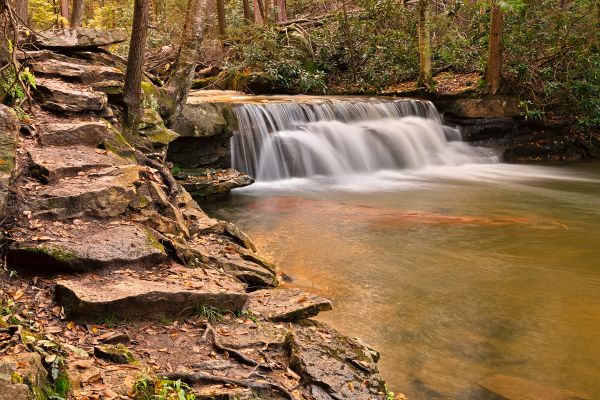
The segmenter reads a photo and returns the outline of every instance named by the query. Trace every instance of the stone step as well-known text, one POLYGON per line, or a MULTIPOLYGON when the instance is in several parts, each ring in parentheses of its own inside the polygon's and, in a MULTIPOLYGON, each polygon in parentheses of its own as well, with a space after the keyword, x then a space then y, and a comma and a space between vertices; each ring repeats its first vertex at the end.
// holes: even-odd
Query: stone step
POLYGON ((100 47, 123 42, 127 40, 127 34, 125 29, 102 30, 91 28, 67 28, 45 31, 41 34, 30 33, 30 41, 35 48, 62 50, 71 50, 94 49, 100 47))
POLYGON ((135 185, 139 178, 140 167, 136 165, 124 165, 87 172, 80 176, 66 177, 51 185, 42 185, 30 182, 24 186, 26 196, 24 200, 36 217, 45 217, 59 219, 79 218, 86 216, 100 218, 108 218, 121 215, 126 212, 130 204, 135 198, 136 194, 135 185))
POLYGON ((90 64, 86 64, 54 60, 49 60, 45 61, 36 61, 29 64, 37 76, 58 77, 70 81, 72 80, 88 84, 104 81, 121 81, 125 78, 123 72, 118 69, 113 67, 90 64))
POLYGON ((51 146, 30 148, 28 152, 31 158, 32 162, 30 169, 30 174, 45 183, 52 183, 57 181, 62 178, 75 176, 79 173, 91 170, 130 164, 131 162, 108 151, 81 145, 77 146, 51 146))
POLYGON ((251 293, 245 309, 249 311, 256 317, 260 319, 274 321, 296 321, 313 317, 323 311, 333 310, 331 301, 323 297, 294 288, 288 288, 288 289, 260 290, 251 293))
POLYGON ((73 123, 56 123, 43 125, 39 131, 39 139, 42 146, 69 146, 82 145, 96 147, 102 143, 107 138, 111 136, 111 132, 108 124, 100 121, 84 121, 73 123))
POLYGON ((62 305, 69 317, 81 320, 92 321, 108 316, 121 319, 137 319, 156 320, 166 317, 179 317, 205 314, 207 309, 217 313, 231 312, 239 312, 247 300, 245 286, 238 281, 215 270, 191 269, 179 266, 172 266, 166 270, 148 271, 138 273, 127 271, 116 271, 111 274, 102 276, 91 274, 70 279, 56 281, 55 298, 62 305))
POLYGON ((36 80, 36 95, 41 101, 41 107, 52 111, 80 113, 92 111, 97 112, 104 110, 107 106, 107 98, 106 94, 100 92, 96 92, 87 87, 79 85, 68 83, 55 79, 44 79, 40 78, 36 80))
POLYGON ((14 241, 9 248, 7 258, 11 268, 25 271, 53 273, 59 271, 91 271, 107 267, 117 268, 124 267, 144 267, 157 264, 166 259, 166 254, 164 249, 149 230, 137 224, 116 223, 112 224, 80 221, 76 223, 66 223, 43 221, 40 226, 33 229, 22 228, 14 232, 14 241))

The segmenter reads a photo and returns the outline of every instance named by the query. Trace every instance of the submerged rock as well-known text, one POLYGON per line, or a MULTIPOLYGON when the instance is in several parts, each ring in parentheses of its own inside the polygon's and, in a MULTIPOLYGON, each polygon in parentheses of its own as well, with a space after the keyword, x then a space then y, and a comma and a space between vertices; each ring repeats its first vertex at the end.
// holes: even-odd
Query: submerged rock
POLYGON ((494 374, 479 381, 478 385, 490 393, 497 396, 501 399, 506 400, 592 400, 586 395, 538 383, 524 379, 500 374, 494 374))

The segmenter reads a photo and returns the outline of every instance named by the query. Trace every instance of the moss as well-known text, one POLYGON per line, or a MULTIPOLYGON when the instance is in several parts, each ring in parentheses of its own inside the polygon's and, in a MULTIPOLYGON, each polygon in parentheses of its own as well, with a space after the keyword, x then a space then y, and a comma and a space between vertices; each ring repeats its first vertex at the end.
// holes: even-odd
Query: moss
POLYGON ((149 244, 156 249, 164 253, 165 253, 165 249, 164 247, 149 230, 146 230, 147 235, 148 243, 149 244))
POLYGON ((12 383, 23 384, 24 382, 24 377, 20 374, 17 372, 13 372, 11 375, 11 381, 12 383))
POLYGON ((68 375, 65 371, 61 371, 56 379, 54 383, 54 393, 61 397, 61 398, 66 399, 68 395, 71 385, 70 380, 68 375))
POLYGON ((159 104, 158 101, 158 96, 157 94, 158 88, 150 82, 143 81, 141 84, 143 96, 142 101, 142 107, 148 107, 158 111, 159 104))
POLYGON ((121 344, 115 345, 103 345, 95 347, 95 353, 96 357, 98 357, 109 360, 115 362, 125 364, 134 364, 138 363, 133 354, 125 345, 121 344))
POLYGON ((49 256, 54 259, 61 262, 67 262, 77 257, 77 254, 59 247, 50 246, 48 247, 26 247, 22 250, 32 253, 43 254, 49 256))

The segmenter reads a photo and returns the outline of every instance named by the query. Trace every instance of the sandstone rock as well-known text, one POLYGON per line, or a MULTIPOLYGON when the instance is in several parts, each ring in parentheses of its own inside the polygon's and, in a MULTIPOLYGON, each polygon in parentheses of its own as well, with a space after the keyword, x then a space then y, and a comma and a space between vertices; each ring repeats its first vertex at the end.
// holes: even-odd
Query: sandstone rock
POLYGON ((216 103, 202 102, 204 103, 188 104, 184 107, 181 117, 173 124, 173 129, 181 136, 205 137, 212 136, 231 136, 237 128, 237 120, 233 112, 233 105, 225 103, 216 103))
POLYGON ((75 399, 107 399, 109 398, 104 391, 107 387, 118 394, 127 399, 127 394, 138 379, 141 374, 148 370, 149 366, 141 362, 134 364, 130 364, 123 368, 113 368, 116 366, 110 366, 106 367, 101 365, 93 359, 86 360, 70 360, 67 364, 67 371, 71 385, 69 396, 75 399), (103 385, 91 385, 90 382, 92 382, 101 375, 103 385))
POLYGON ((21 353, 13 355, 0 356, 0 400, 28 400, 36 398, 36 393, 43 393, 48 384, 47 372, 44 368, 41 362, 41 356, 37 353, 21 353))
POLYGON ((112 276, 107 277, 84 276, 78 279, 62 280, 57 281, 55 294, 58 302, 62 305, 69 316, 81 319, 96 319, 108 315, 116 315, 122 318, 133 319, 155 319, 166 316, 171 317, 178 317, 196 314, 201 306, 226 311, 236 312, 241 310, 248 297, 239 284, 228 285, 215 275, 197 275, 194 280, 146 280, 125 276, 112 276))
POLYGON ((114 363, 121 364, 133 364, 136 360, 133 354, 125 345, 121 344, 113 345, 111 344, 95 345, 94 348, 94 356, 114 363))
POLYGON ((102 30, 91 28, 71 28, 67 29, 61 29, 50 31, 44 31, 41 35, 32 34, 32 43, 35 47, 59 50, 82 49, 91 49, 109 45, 123 42, 127 40, 127 34, 125 29, 102 30))
POLYGON ((8 192, 8 187, 10 183, 15 166, 16 149, 18 140, 19 122, 15 113, 12 109, 0 104, 0 220, 4 219, 6 211, 8 192))
POLYGON ((381 379, 370 349, 355 340, 343 336, 332 329, 320 324, 295 330, 288 335, 288 343, 291 352, 290 367, 302 377, 301 382, 309 386, 312 395, 318 399, 354 399, 358 400, 385 399, 384 383, 381 379))
POLYGON ((53 111, 81 113, 91 111, 98 112, 104 110, 107 106, 107 98, 106 94, 87 89, 83 89, 68 83, 57 80, 49 79, 38 79, 36 83, 36 94, 42 101, 42 107, 53 111))
POLYGON ((233 189, 247 186, 254 183, 254 179, 248 175, 233 169, 214 169, 202 168, 204 169, 186 170, 181 172, 174 177, 180 179, 182 185, 194 198, 203 199, 212 196, 226 194, 233 189))
POLYGON ((586 395, 538 383, 524 379, 500 374, 494 374, 481 380, 478 385, 492 394, 497 396, 501 399, 508 400, 589 400, 592 398, 586 395))
POLYGON ((31 210, 38 216, 44 216, 63 219, 68 218, 79 218, 83 216, 89 216, 103 218, 118 216, 126 212, 130 204, 135 198, 135 184, 139 179, 139 167, 134 165, 125 165, 88 172, 86 175, 64 178, 55 184, 42 187, 33 193, 30 203, 31 210))
POLYGON ((60 179, 65 177, 76 176, 78 173, 107 167, 130 164, 130 162, 110 152, 79 145, 81 146, 49 146, 32 148, 28 150, 32 163, 30 170, 31 174, 45 183, 52 182, 56 182, 60 179))
POLYGON ((252 348, 252 349, 263 348, 274 346, 283 346, 286 342, 286 337, 289 332, 289 328, 284 325, 270 322, 261 322, 254 324, 236 324, 225 326, 227 335, 221 335, 219 338, 221 344, 226 347, 237 349, 252 348))
POLYGON ((187 168, 197 168, 201 167, 218 168, 229 168, 231 164, 231 159, 230 138, 223 136, 199 137, 184 137, 182 136, 170 143, 167 155, 167 160, 177 165, 187 168))
POLYGON ((61 236, 49 236, 43 241, 24 240, 13 243, 8 252, 8 257, 12 266, 22 270, 26 270, 52 272, 64 270, 73 271, 90 271, 106 267, 116 268, 121 267, 145 266, 157 264, 167 257, 164 249, 147 229, 137 225, 96 225, 92 226, 70 224, 65 234, 61 236))
POLYGON ((208 259, 228 273, 236 277, 236 278, 254 288, 259 288, 274 287, 278 285, 276 274, 263 266, 241 259, 231 259, 224 257, 212 256, 208 259))
POLYGON ((331 301, 320 296, 292 288, 293 289, 259 290, 250 294, 245 309, 250 310, 253 314, 259 318, 274 321, 296 321, 309 318, 315 316, 322 311, 327 311, 332 309, 331 301))
POLYGON ((95 147, 101 144, 105 138, 109 137, 111 133, 107 124, 100 121, 88 121, 86 122, 64 123, 58 123, 43 125, 39 131, 39 137, 40 143, 44 146, 70 146, 83 145, 95 147))
POLYGON ((84 83, 92 83, 104 81, 124 80, 124 73, 113 67, 89 64, 82 64, 56 60, 49 60, 47 61, 38 61, 31 63, 31 67, 37 75, 52 77, 59 77, 68 80, 75 80, 84 83))
POLYGON ((476 98, 458 99, 440 103, 440 109, 445 112, 449 112, 458 117, 469 118, 496 118, 517 117, 521 115, 518 99, 510 97, 497 97, 493 98, 476 98))

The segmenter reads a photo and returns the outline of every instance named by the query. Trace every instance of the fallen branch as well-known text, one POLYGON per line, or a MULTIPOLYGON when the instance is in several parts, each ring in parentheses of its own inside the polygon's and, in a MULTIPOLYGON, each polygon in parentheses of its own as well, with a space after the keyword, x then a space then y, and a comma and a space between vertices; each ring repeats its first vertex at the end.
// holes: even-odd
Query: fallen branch
POLYGON ((150 158, 144 154, 140 151, 136 149, 135 152, 137 162, 143 165, 156 169, 159 173, 165 182, 169 190, 169 195, 172 199, 179 194, 179 187, 177 182, 173 177, 171 173, 164 165, 157 161, 150 158))
MULTIPOLYGON (((284 387, 278 384, 264 380, 263 381, 232 378, 223 376, 219 376, 203 373, 182 373, 174 372, 160 375, 166 379, 175 380, 180 380, 188 384, 206 383, 227 384, 243 387, 253 390, 276 390, 283 394, 288 400, 294 400, 292 394, 284 387)), ((265 377, 257 375, 260 379, 265 377)))

